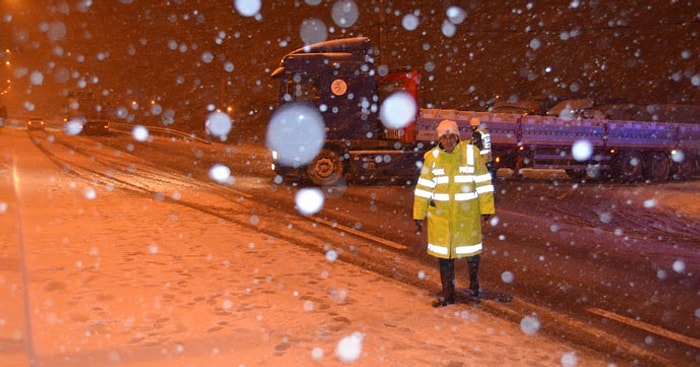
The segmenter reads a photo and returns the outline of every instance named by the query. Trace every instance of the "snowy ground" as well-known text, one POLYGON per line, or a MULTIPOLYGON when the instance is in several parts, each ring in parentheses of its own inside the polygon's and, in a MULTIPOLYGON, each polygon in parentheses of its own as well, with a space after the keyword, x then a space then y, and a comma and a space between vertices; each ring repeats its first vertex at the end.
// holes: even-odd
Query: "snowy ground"
POLYGON ((407 366, 620 366, 625 364, 551 339, 533 328, 508 322, 480 310, 478 305, 461 305, 440 309, 430 308, 431 295, 339 261, 330 262, 321 254, 303 249, 167 201, 127 194, 73 179, 39 154, 22 132, 6 129, 0 136, 0 225, 6 229, 1 235, 0 284, 0 356, 3 366, 27 366, 28 354, 38 366, 275 366, 386 365, 407 366))

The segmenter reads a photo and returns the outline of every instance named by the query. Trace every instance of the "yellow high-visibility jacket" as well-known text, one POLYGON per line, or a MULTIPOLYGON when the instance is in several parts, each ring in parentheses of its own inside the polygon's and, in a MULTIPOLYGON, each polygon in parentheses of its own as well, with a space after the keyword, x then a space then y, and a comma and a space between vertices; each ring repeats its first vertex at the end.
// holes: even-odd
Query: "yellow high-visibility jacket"
POLYGON ((452 152, 448 153, 438 146, 424 154, 424 161, 414 194, 413 220, 427 220, 428 253, 434 257, 450 259, 473 256, 481 253, 482 249, 481 215, 494 214, 495 210, 493 187, 490 174, 481 158, 479 150, 476 146, 460 141, 452 152))

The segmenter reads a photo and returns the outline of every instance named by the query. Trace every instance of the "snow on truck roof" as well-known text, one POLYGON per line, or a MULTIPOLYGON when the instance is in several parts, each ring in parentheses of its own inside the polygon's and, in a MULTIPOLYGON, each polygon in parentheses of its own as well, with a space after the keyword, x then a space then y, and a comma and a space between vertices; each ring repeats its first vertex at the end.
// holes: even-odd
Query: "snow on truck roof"
POLYGON ((295 58, 295 56, 305 56, 320 55, 331 58, 345 57, 353 55, 362 55, 369 54, 371 50, 371 44, 369 38, 365 37, 358 37, 354 38, 348 38, 325 41, 304 46, 293 51, 285 55, 280 62, 280 66, 272 72, 271 77, 276 77, 284 72, 286 62, 295 58))
POLYGON ((284 57, 295 54, 318 53, 325 53, 344 52, 353 53, 357 51, 367 51, 372 47, 368 37, 357 37, 355 38, 347 38, 325 41, 304 46, 293 51, 284 57))

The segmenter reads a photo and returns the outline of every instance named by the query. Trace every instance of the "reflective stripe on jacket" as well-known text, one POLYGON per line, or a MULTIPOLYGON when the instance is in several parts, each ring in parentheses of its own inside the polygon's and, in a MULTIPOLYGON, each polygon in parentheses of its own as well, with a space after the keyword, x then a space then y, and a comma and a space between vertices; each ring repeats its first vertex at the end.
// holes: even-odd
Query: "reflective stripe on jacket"
POLYGON ((460 258, 480 254, 482 250, 480 215, 493 214, 495 210, 491 177, 476 146, 460 141, 451 154, 437 146, 425 154, 423 167, 414 192, 413 218, 418 221, 427 218, 428 254, 440 258, 460 258))

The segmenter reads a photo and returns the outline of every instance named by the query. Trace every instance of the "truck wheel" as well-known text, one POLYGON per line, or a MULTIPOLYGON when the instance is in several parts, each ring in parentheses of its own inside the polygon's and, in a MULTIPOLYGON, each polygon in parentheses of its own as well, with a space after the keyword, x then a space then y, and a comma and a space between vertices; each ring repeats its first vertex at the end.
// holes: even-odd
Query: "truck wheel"
POLYGON ((644 163, 643 157, 641 153, 632 151, 624 151, 617 154, 612 161, 612 172, 614 180, 625 183, 637 181, 641 177, 644 163))
POLYGON ((668 180, 670 169, 670 160, 667 154, 663 152, 654 152, 652 153, 648 153, 645 158, 646 163, 644 173, 645 178, 651 181, 656 182, 660 182, 668 180))
POLYGON ((323 148, 310 164, 306 167, 306 174, 313 183, 317 185, 328 186, 332 186, 338 183, 343 178, 345 171, 344 164, 339 153, 330 149, 323 148))

